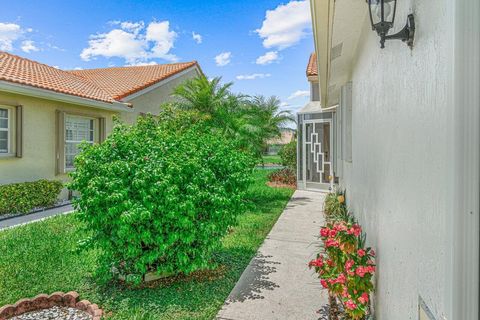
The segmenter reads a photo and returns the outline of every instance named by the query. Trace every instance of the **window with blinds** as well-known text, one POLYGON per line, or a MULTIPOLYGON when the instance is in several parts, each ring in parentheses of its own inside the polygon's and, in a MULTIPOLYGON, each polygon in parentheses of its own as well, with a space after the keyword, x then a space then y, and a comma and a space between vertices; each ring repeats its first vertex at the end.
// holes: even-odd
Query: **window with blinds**
POLYGON ((0 108, 0 153, 9 153, 10 137, 9 113, 9 109, 0 108))
POLYGON ((74 169, 74 159, 76 155, 80 152, 79 146, 84 140, 88 143, 93 144, 95 140, 95 119, 78 116, 66 115, 65 118, 65 169, 74 169))

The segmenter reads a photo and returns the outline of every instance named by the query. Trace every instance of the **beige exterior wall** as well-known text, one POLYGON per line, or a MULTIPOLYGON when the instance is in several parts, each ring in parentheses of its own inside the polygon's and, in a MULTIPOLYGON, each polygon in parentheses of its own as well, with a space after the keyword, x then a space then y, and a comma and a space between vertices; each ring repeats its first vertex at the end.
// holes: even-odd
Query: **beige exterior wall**
POLYGON ((138 116, 143 113, 143 114, 150 113, 154 115, 158 115, 160 111, 160 107, 163 103, 168 102, 173 100, 172 95, 173 89, 186 80, 198 76, 199 72, 197 68, 191 68, 186 72, 177 77, 173 77, 169 80, 163 81, 161 85, 143 94, 137 96, 131 99, 125 99, 125 102, 132 103, 135 111, 131 113, 122 112, 120 118, 127 123, 131 124, 134 123, 138 116))
POLYGON ((92 108, 59 102, 1 92, 0 93, 0 105, 10 106, 23 105, 23 158, 17 158, 14 156, 0 156, 0 185, 4 184, 37 180, 40 179, 56 179, 64 181, 69 180, 66 174, 56 174, 56 111, 59 110, 68 113, 84 114, 90 116, 98 118, 102 117, 106 119, 106 134, 110 133, 112 128, 112 117, 116 112, 92 108))

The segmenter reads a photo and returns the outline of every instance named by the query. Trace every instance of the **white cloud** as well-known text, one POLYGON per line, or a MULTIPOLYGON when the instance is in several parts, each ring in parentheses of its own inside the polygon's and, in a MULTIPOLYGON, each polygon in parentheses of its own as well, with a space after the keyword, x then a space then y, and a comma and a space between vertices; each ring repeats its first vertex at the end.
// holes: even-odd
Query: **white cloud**
POLYGON ((194 41, 198 44, 201 44, 203 40, 202 36, 201 35, 194 32, 192 32, 192 37, 194 41))
POLYGON ((263 65, 265 65, 270 64, 279 59, 278 52, 276 51, 270 51, 261 56, 256 59, 256 64, 263 65))
POLYGON ((0 50, 9 51, 13 50, 13 43, 21 37, 25 31, 17 24, 11 23, 1 23, 0 21, 0 50))
POLYGON ((144 22, 120 22, 116 21, 111 23, 120 26, 106 33, 92 35, 88 43, 88 47, 82 50, 80 56, 83 60, 88 61, 98 56, 108 57, 106 58, 116 57, 123 58, 129 64, 148 63, 150 59, 159 58, 171 61, 178 61, 177 57, 169 52, 174 47, 174 43, 177 37, 177 33, 170 30, 169 21, 156 22, 152 22, 145 28, 144 22))
POLYGON ((228 65, 231 61, 232 54, 230 53, 232 52, 223 52, 219 54, 214 58, 217 66, 224 66, 228 65))
POLYGON ((287 102, 281 102, 280 105, 280 107, 287 107, 291 105, 287 102))
POLYGON ((126 21, 124 22, 118 22, 118 23, 121 27, 123 30, 137 34, 143 29, 145 25, 143 21, 136 22, 132 22, 126 21))
POLYGON ((81 67, 75 67, 74 70, 83 70, 83 68, 81 67))
POLYGON ((156 65, 158 64, 154 61, 149 61, 151 62, 139 62, 131 64, 126 65, 128 66, 143 66, 156 65))
POLYGON ((280 50, 287 48, 299 42, 302 38, 306 36, 306 32, 311 26, 311 18, 308 0, 302 1, 291 1, 286 4, 277 6, 274 10, 267 10, 266 15, 261 28, 256 30, 257 34, 263 39, 263 46, 266 48, 277 48, 280 50))
POLYGON ((290 100, 301 97, 308 97, 310 94, 311 93, 307 90, 297 90, 288 97, 288 100, 290 100))
POLYGON ((261 79, 262 78, 270 77, 271 75, 272 74, 257 73, 253 73, 255 74, 241 75, 236 76, 236 79, 239 80, 253 80, 259 78, 261 79))
POLYGON ((35 45, 34 41, 30 40, 23 40, 22 43, 21 48, 23 52, 29 53, 33 51, 39 51, 39 48, 35 46, 35 45))

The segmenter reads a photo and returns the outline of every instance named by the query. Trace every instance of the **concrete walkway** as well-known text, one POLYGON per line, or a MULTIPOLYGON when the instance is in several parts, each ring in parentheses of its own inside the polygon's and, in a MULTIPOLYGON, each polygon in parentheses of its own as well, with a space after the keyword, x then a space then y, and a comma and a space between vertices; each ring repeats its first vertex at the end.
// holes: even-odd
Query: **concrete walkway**
POLYGON ((328 298, 326 290, 322 289, 317 276, 307 266, 308 262, 315 257, 319 249, 319 231, 323 221, 322 211, 324 194, 315 192, 301 191, 297 190, 279 219, 254 257, 234 288, 217 316, 217 320, 259 320, 280 319, 284 320, 293 319, 297 320, 324 319, 318 311, 327 304, 328 298))
POLYGON ((66 205, 59 207, 50 209, 33 213, 32 214, 24 215, 19 216, 0 221, 0 230, 3 229, 25 224, 42 220, 46 218, 61 214, 65 214, 73 211, 73 205, 66 205))

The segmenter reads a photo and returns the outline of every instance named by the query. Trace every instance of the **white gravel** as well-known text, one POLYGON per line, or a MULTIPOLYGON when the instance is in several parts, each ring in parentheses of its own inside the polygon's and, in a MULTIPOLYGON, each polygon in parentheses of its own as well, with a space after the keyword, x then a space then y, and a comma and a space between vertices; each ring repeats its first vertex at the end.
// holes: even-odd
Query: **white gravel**
POLYGON ((78 309, 69 307, 61 307, 55 306, 49 309, 45 309, 29 312, 12 318, 9 320, 91 320, 94 318, 87 313, 78 309))

